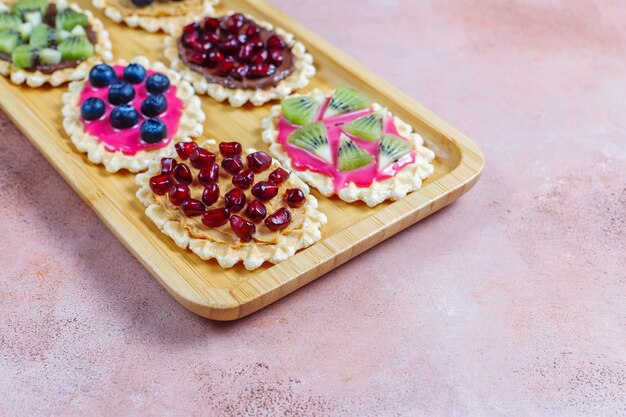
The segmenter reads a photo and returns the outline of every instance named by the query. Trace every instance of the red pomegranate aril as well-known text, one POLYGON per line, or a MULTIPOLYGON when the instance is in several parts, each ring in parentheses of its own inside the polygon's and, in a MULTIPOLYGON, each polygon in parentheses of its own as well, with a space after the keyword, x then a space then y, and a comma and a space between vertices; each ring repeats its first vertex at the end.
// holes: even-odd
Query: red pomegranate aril
POLYGON ((248 206, 246 210, 246 216, 252 221, 256 223, 264 219, 267 214, 267 210, 265 206, 262 201, 256 199, 251 201, 248 206))
POLYGON ((220 189, 218 183, 211 183, 206 185, 202 195, 202 201, 208 206, 215 204, 218 200, 220 196, 220 189))
POLYGON ((171 174, 173 170, 177 164, 176 160, 172 158, 162 158, 161 161, 161 173, 164 174, 171 174))
POLYGON ((222 142, 219 144, 219 148, 221 153, 224 157, 232 157, 236 155, 241 154, 242 150, 242 147, 240 143, 236 142, 222 142))
POLYGON ((210 228, 214 228, 222 226, 228 222, 230 217, 230 211, 226 208, 220 208, 216 209, 208 210, 203 214, 201 220, 203 224, 210 228))
POLYGON ((189 33, 193 31, 196 31, 199 27, 200 26, 196 23, 190 23, 183 27, 183 33, 189 33))
POLYGON ((291 220, 291 213, 285 208, 281 208, 266 218, 264 222, 267 227, 273 231, 279 231, 284 229, 290 224, 291 220))
POLYGON ((224 198, 225 200, 225 206, 232 212, 238 212, 245 207, 246 201, 247 199, 244 191, 238 188, 234 188, 226 193, 224 198))
POLYGON ((170 174, 161 174, 150 178, 149 183, 151 189, 155 194, 159 195, 163 195, 167 193, 171 187, 173 183, 169 175, 170 174))
POLYGON ((227 21, 225 27, 226 25, 227 30, 232 33, 237 33, 242 26, 243 28, 243 26, 245 22, 245 18, 242 14, 238 13, 236 13, 231 16, 227 21))
POLYGON ((258 64, 252 66, 250 70, 250 76, 257 78, 261 78, 270 76, 275 73, 276 67, 272 64, 258 64))
POLYGON ((256 183, 252 188, 251 193, 256 197, 263 201, 268 201, 275 197, 278 193, 278 187, 275 183, 263 181, 256 183))
POLYGON ((207 17, 203 22, 203 28, 205 31, 212 32, 216 31, 219 27, 221 23, 220 19, 212 17, 207 17))
POLYGON ((180 183, 172 185, 168 193, 169 200, 175 205, 179 205, 185 200, 190 197, 190 192, 189 187, 185 184, 180 183))
POLYGON ((254 172, 250 169, 246 169, 233 176, 232 181, 233 185, 242 189, 248 189, 253 185, 254 181, 254 172))
POLYGON ((199 65, 203 65, 209 56, 206 53, 202 52, 194 51, 188 55, 188 60, 193 64, 199 65))
POLYGON ((222 162, 222 168, 232 175, 239 173, 243 167, 243 163, 240 155, 235 155, 232 157, 224 158, 222 162))
POLYGON ((277 35, 274 35, 267 39, 267 46, 271 49, 277 48, 278 49, 284 49, 286 45, 285 44, 283 40, 277 35))
POLYGON ((198 180, 202 185, 206 185, 218 182, 219 178, 219 166, 217 163, 213 163, 213 164, 205 166, 201 169, 198 175, 198 180))
POLYGON ((225 61, 217 65, 217 70, 218 75, 223 76, 227 76, 234 67, 234 62, 230 61, 225 61))
POLYGON ((204 203, 198 200, 192 198, 188 198, 183 200, 181 204, 181 208, 183 212, 187 217, 191 217, 198 216, 204 213, 205 209, 204 203))
POLYGON ((259 173, 264 171, 268 169, 272 163, 272 159, 269 155, 261 151, 260 151, 249 154, 247 157, 247 161, 248 167, 254 171, 255 173, 259 173))
POLYGON ((183 44, 188 47, 193 47, 193 44, 197 43, 199 39, 199 33, 195 30, 187 32, 183 34, 183 44))
POLYGON ((279 167, 270 173, 268 179, 273 182, 277 184, 279 184, 285 181, 289 178, 290 174, 285 170, 284 169, 279 167))
POLYGON ((190 169, 187 165, 183 163, 178 163, 173 170, 174 178, 180 182, 186 184, 191 184, 193 180, 192 174, 190 169))
POLYGON ((180 142, 175 145, 175 149, 180 158, 184 160, 187 160, 193 151, 198 145, 194 142, 180 142))
POLYGON ((231 55, 238 52, 240 45, 237 39, 233 37, 233 39, 218 43, 217 46, 220 51, 225 54, 230 55, 231 55))
POLYGON ((249 62, 252 60, 255 48, 255 47, 254 43, 250 42, 248 42, 241 47, 238 53, 238 58, 240 62, 249 62))
POLYGON ((286 191, 284 196, 285 200, 290 207, 295 208, 301 207, 306 201, 306 197, 302 190, 296 188, 294 189, 289 189, 286 191))
POLYGON ((219 51, 214 50, 210 52, 209 52, 208 56, 207 63, 209 67, 214 67, 224 62, 224 58, 223 54, 219 51))
POLYGON ((247 75, 249 71, 249 66, 244 64, 238 64, 230 71, 229 75, 233 78, 237 80, 243 80, 247 75))
POLYGON ((256 231, 255 225, 239 216, 233 215, 230 219, 230 224, 233 231, 242 241, 247 242, 251 241, 253 236, 256 231))
POLYGON ((241 46, 247 42, 247 35, 243 34, 240 34, 235 37, 235 38, 241 46))
POLYGON ((214 45, 216 45, 222 40, 220 36, 218 34, 214 33, 206 33, 203 35, 203 39, 209 42, 214 45))
POLYGON ((260 51, 252 58, 252 63, 255 64, 262 64, 266 62, 269 56, 269 52, 264 49, 260 51))
POLYGON ((265 48, 265 46, 262 40, 257 38, 258 39, 253 39, 249 41, 253 44, 255 50, 260 50, 265 48))
POLYGON ((278 49, 272 49, 270 52, 270 57, 273 63, 279 66, 283 63, 284 59, 282 51, 278 49))
POLYGON ((200 169, 207 166, 214 164, 215 160, 215 154, 203 148, 198 147, 191 153, 190 157, 190 161, 192 165, 196 168, 200 169))
POLYGON ((249 38, 253 38, 260 35, 261 30, 258 26, 251 24, 246 28, 245 33, 248 37, 249 38))

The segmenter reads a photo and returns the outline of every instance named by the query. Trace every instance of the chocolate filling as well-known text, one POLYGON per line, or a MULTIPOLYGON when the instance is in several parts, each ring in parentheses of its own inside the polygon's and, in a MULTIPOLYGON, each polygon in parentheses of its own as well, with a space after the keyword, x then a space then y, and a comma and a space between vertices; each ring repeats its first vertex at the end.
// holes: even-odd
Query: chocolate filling
MULTIPOLYGON (((283 60, 282 64, 276 67, 276 71, 270 76, 259 78, 244 78, 241 80, 236 79, 229 75, 225 76, 218 75, 216 68, 208 67, 196 64, 189 61, 189 55, 195 51, 183 44, 183 33, 178 41, 179 56, 188 67, 202 74, 209 83, 219 84, 230 89, 264 90, 273 88, 282 80, 292 74, 295 68, 295 57, 290 47, 285 47, 282 52, 283 60)), ((270 37, 277 33, 261 28, 259 34, 261 41, 265 44, 270 37)), ((222 19, 221 26, 223 32, 227 32, 226 25, 227 19, 222 19)), ((246 19, 243 28, 251 24, 255 24, 252 20, 246 19)))
MULTIPOLYGON (((37 64, 36 66, 24 69, 35 71, 39 71, 45 74, 50 74, 58 70, 77 67, 83 60, 65 60, 55 65, 49 65, 37 64)), ((54 28, 55 26, 55 20, 57 13, 56 5, 50 2, 46 13, 42 20, 46 24, 54 28)), ((88 40, 95 46, 97 43, 97 34, 89 23, 85 29, 88 40)), ((11 62, 11 54, 0 53, 0 59, 6 61, 11 62)))

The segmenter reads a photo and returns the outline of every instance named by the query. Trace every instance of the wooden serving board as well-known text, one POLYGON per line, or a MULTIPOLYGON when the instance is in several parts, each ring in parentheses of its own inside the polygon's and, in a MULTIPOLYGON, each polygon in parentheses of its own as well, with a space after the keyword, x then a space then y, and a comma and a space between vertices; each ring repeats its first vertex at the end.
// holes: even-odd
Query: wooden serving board
MULTIPOLYGON (((239 265, 231 269, 223 269, 214 261, 203 261, 191 252, 179 249, 169 238, 162 234, 144 214, 144 206, 135 198, 136 186, 131 173, 108 174, 102 167, 91 164, 84 155, 76 151, 62 128, 61 97, 66 88, 33 88, 15 86, 0 76, 0 99, 2 108, 37 148, 74 189, 92 208, 126 247, 179 302, 194 313, 214 320, 233 320, 253 313, 310 282, 384 240, 453 202, 476 183, 484 165, 482 152, 469 138, 315 34, 262 0, 224 0, 218 11, 238 10, 268 21, 295 34, 314 56, 318 73, 309 87, 328 91, 339 85, 351 85, 363 91, 373 100, 385 106, 424 136, 427 146, 436 152, 435 172, 425 183, 423 188, 400 201, 382 204, 372 209, 361 203, 348 204, 336 198, 326 198, 314 192, 320 202, 320 210, 327 214, 329 223, 321 229, 324 239, 279 265, 266 264, 252 273, 239 265)), ((238 110, 204 96, 203 107, 206 114, 205 136, 221 140, 238 140, 246 147, 266 148, 261 139, 260 121, 273 103, 259 108, 247 106, 238 110)), ((105 24, 110 33, 115 57, 129 59, 140 54, 153 59, 163 59, 162 50, 163 35, 151 34, 114 23, 93 8, 88 0, 77 0, 82 7, 92 10, 105 24)))

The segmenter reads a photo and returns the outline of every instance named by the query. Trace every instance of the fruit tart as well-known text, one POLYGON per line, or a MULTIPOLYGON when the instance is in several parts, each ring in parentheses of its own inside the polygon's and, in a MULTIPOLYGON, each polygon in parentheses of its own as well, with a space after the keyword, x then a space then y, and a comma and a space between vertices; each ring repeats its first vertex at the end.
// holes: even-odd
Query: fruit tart
POLYGON ((104 165, 109 173, 124 169, 134 172, 145 170, 151 160, 169 154, 175 143, 202 134, 205 116, 201 109, 200 100, 189 83, 181 80, 179 75, 158 61, 152 64, 145 58, 137 57, 128 66, 125 61, 118 61, 115 65, 100 64, 93 67, 86 80, 70 83, 68 92, 63 95, 63 126, 78 150, 87 154, 91 162, 104 165))
POLYGON ((15 85, 25 83, 32 87, 39 87, 46 83, 57 86, 67 82, 84 78, 94 62, 112 59, 111 46, 108 33, 100 20, 96 19, 89 11, 82 11, 77 5, 61 0, 50 2, 46 0, 22 0, 0 3, 0 74, 8 76, 15 85))
POLYGON ((232 12, 221 17, 207 17, 200 22, 192 23, 178 29, 178 31, 165 39, 165 57, 171 62, 171 66, 182 73, 184 78, 192 83, 198 94, 207 94, 216 100, 221 102, 228 99, 232 107, 239 107, 250 101, 256 107, 272 100, 286 97, 295 90, 305 87, 316 72, 311 55, 307 53, 304 45, 295 40, 294 36, 266 22, 256 21, 250 16, 232 12))
POLYGON ((423 146, 423 138, 407 124, 378 104, 372 104, 360 91, 346 87, 339 87, 328 96, 317 90, 307 95, 294 95, 282 101, 281 105, 273 107, 269 116, 262 120, 263 140, 270 145, 270 151, 288 169, 326 196, 337 195, 343 200, 349 202, 361 200, 371 207, 388 199, 397 200, 405 197, 408 193, 421 188, 423 180, 433 173, 434 168, 431 163, 435 156, 434 152, 423 146))
POLYGON ((309 187, 298 178, 282 168, 279 163, 264 152, 249 149, 242 154, 242 146, 237 142, 223 142, 218 145, 214 140, 208 140, 199 146, 194 142, 178 143, 165 158, 153 160, 146 172, 139 174, 136 178, 139 189, 136 196, 147 206, 146 214, 163 233, 171 237, 180 248, 188 248, 204 260, 215 258, 221 267, 229 268, 242 261, 246 269, 253 270, 259 267, 266 261, 278 263, 294 255, 297 250, 310 246, 321 238, 320 228, 327 222, 326 216, 317 210, 317 199, 309 193, 309 187))
POLYGON ((105 16, 118 23, 124 23, 130 27, 141 28, 150 32, 162 31, 170 33, 178 27, 195 19, 199 16, 214 14, 214 7, 220 0, 92 0, 93 6, 104 11, 105 16))

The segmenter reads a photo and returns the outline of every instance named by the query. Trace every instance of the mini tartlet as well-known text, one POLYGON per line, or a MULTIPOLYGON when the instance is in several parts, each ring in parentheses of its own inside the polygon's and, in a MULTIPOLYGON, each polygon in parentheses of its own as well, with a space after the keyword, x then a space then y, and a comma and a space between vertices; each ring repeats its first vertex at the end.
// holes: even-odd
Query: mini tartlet
POLYGON ((172 68, 180 72, 186 80, 192 83, 198 94, 206 94, 220 102, 228 100, 231 106, 239 107, 249 102, 257 107, 269 101, 286 97, 294 91, 306 87, 316 72, 312 58, 302 43, 298 42, 293 35, 267 22, 260 21, 251 16, 230 12, 221 17, 206 17, 201 21, 181 27, 171 36, 166 37, 164 55, 171 64, 172 68))
POLYGON ((149 32, 162 31, 168 33, 200 16, 210 15, 214 13, 214 7, 220 0, 153 0, 92 0, 93 6, 104 11, 105 16, 118 23, 124 23, 130 27, 143 29, 149 32))
POLYGON ((320 228, 327 222, 326 216, 317 210, 317 201, 303 182, 283 169, 278 162, 263 152, 248 148, 243 155, 241 145, 236 142, 223 142, 218 145, 214 140, 207 140, 199 146, 193 142, 179 143, 165 158, 152 160, 146 172, 137 175, 136 181, 139 186, 137 196, 146 207, 146 214, 164 234, 172 238, 180 248, 188 248, 204 260, 216 259, 221 267, 229 268, 241 261, 247 270, 254 270, 265 262, 278 263, 291 257, 300 249, 310 246, 321 238, 320 228))
POLYGON ((14 84, 25 84, 31 87, 39 87, 47 83, 55 87, 67 82, 83 79, 95 62, 112 60, 111 44, 108 33, 100 20, 95 18, 90 11, 83 11, 78 5, 61 0, 50 2, 46 0, 21 0, 0 4, 0 74, 9 77, 14 84))
POLYGON ((147 58, 137 57, 128 64, 122 59, 112 66, 101 64, 94 66, 85 80, 71 83, 68 90, 63 96, 63 127, 78 150, 87 154, 88 159, 95 164, 103 164, 109 173, 125 169, 134 172, 145 170, 152 159, 168 155, 177 141, 188 141, 190 137, 201 135, 203 131, 202 123, 205 118, 200 101, 190 84, 180 79, 179 75, 160 62, 151 63, 147 58))
POLYGON ((372 208, 386 200, 397 200, 422 187, 422 181, 433 173, 434 167, 431 163, 435 156, 434 152, 424 146, 423 138, 407 124, 376 103, 372 103, 360 92, 352 88, 340 87, 328 95, 316 90, 307 95, 294 95, 272 108, 270 113, 262 122, 264 142, 268 143, 272 154, 286 167, 325 196, 335 195, 347 202, 362 201, 372 208))

